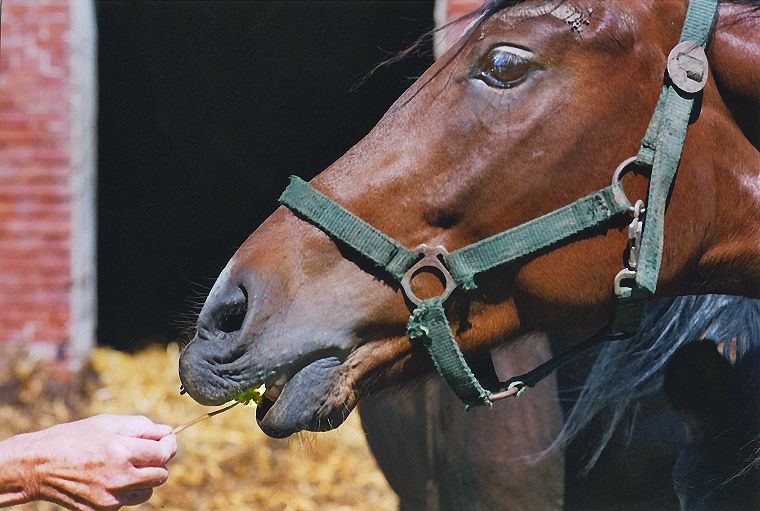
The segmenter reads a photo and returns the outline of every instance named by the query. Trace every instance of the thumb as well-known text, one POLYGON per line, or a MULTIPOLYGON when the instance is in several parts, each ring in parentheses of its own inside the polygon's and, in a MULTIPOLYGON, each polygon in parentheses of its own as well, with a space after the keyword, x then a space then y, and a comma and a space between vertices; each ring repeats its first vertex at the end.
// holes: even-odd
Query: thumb
POLYGON ((140 438, 152 440, 160 440, 172 434, 173 429, 171 426, 162 424, 154 424, 149 428, 148 428, 137 436, 140 438))
POLYGON ((142 416, 117 416, 113 419, 118 422, 118 428, 116 431, 120 434, 140 438, 154 440, 158 440, 170 434, 172 430, 171 426, 155 423, 149 418, 142 416))

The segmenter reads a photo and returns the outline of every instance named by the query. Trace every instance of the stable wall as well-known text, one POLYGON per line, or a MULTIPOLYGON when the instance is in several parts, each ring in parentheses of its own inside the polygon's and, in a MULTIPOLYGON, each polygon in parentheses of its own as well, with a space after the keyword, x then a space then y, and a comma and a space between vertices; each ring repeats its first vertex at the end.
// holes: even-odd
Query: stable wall
POLYGON ((76 369, 94 343, 94 279, 95 275, 94 240, 94 129, 95 110, 94 62, 95 40, 93 10, 89 0, 4 0, 0 25, 0 341, 23 344, 47 357, 56 358, 76 369))

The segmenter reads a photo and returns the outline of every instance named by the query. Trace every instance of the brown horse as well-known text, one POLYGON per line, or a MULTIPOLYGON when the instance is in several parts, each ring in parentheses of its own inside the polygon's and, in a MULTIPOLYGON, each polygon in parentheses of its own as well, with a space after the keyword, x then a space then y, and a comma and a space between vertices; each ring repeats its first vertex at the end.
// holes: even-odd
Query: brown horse
MULTIPOLYGON (((558 2, 499 2, 490 3, 467 37, 409 89, 369 135, 313 181, 313 186, 377 228, 411 248, 423 242, 455 249, 549 212, 609 183, 612 168, 635 151, 657 101, 667 54, 674 45, 686 11, 687 1, 577 1, 572 8, 587 14, 582 24, 572 23, 558 2), (481 79, 497 55, 508 58, 494 81, 481 79)), ((409 310, 399 288, 355 253, 282 208, 273 214, 236 253, 214 286, 199 317, 197 337, 182 353, 180 372, 189 394, 202 403, 219 405, 242 389, 266 380, 270 385, 270 402, 256 413, 263 431, 281 437, 303 429, 322 430, 336 427, 364 395, 430 373, 431 363, 404 335, 409 310)), ((760 130, 752 113, 760 111, 758 25, 750 2, 724 2, 708 51, 712 70, 697 117, 690 127, 665 222, 665 248, 658 290, 665 294, 722 292, 757 297, 760 293, 760 230, 755 222, 760 205, 758 179, 760 130)), ((617 224, 489 272, 478 281, 479 290, 454 294, 452 324, 463 352, 476 355, 533 331, 566 331, 582 337, 596 331, 609 315, 611 280, 620 268, 620 254, 627 237, 617 224)), ((642 176, 627 176, 623 182, 630 197, 643 197, 647 184, 642 176)))
MULTIPOLYGON (((559 389, 566 410, 573 405, 572 392, 558 388, 553 376, 530 393, 530 399, 485 411, 466 412, 442 380, 436 378, 399 390, 366 397, 359 406, 367 439, 378 464, 399 497, 400 510, 461 510, 578 509, 607 509, 628 500, 634 508, 675 509, 675 496, 666 485, 679 451, 677 445, 686 443, 681 423, 658 390, 665 364, 669 369, 669 387, 693 384, 693 378, 675 378, 672 367, 685 357, 679 352, 672 365, 665 363, 671 356, 646 349, 648 367, 658 369, 647 375, 629 373, 627 379, 607 367, 610 355, 601 357, 593 373, 616 374, 616 385, 629 385, 639 391, 627 399, 609 395, 586 396, 581 408, 591 399, 594 406, 579 419, 576 413, 563 431, 564 442, 556 442, 561 425, 559 389), (634 436, 617 434, 605 443, 603 432, 615 430, 618 421, 607 419, 595 428, 587 427, 587 422, 605 408, 616 410, 607 417, 625 417, 628 410, 636 409, 634 436), (574 444, 567 449, 568 464, 558 448, 546 453, 547 445, 556 446, 574 438, 574 444), (595 452, 594 462, 583 458, 589 451, 595 452), (543 451, 538 463, 530 460, 543 451)), ((667 337, 667 344, 674 347, 704 337, 704 328, 722 328, 722 337, 747 341, 753 330, 747 327, 757 306, 723 297, 698 297, 698 306, 688 314, 710 317, 709 325, 694 325, 671 332, 661 323, 649 324, 640 337, 628 343, 641 346, 646 339, 667 337)), ((491 361, 502 377, 526 372, 551 356, 550 342, 545 335, 533 335, 531 339, 490 353, 491 361)), ((718 482, 687 493, 693 500, 712 495, 724 480, 742 468, 730 465, 721 478, 716 476, 715 467, 693 466, 695 452, 703 450, 700 445, 681 450, 679 466, 675 471, 677 481, 702 473, 718 482)), ((436 33, 436 53, 450 47, 464 32, 466 22, 455 21, 436 33)), ((560 380, 563 387, 580 384, 585 373, 576 367, 560 380)), ((702 385, 714 384, 723 390, 712 398, 730 403, 724 396, 736 390, 703 377, 702 385)), ((691 433, 692 438, 706 438, 725 424, 691 433)), ((456 5, 474 10, 483 2, 459 0, 456 5)), ((692 356, 689 360, 691 373, 704 373, 692 356)), ((736 450, 723 449, 738 464, 743 463, 736 450)), ((568 349, 562 339, 554 339, 555 348, 568 349)), ((680 394, 670 391, 670 401, 678 403, 680 394)), ((664 315, 672 322, 677 310, 664 315)), ((752 381, 756 375, 748 374, 744 378, 752 381)))

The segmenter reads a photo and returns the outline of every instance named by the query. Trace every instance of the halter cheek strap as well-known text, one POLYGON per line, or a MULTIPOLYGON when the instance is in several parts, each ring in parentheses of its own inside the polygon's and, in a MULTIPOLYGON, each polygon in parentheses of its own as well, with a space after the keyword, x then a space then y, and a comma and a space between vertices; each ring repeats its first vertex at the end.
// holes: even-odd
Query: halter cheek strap
MULTIPOLYGON (((718 0, 690 0, 678 44, 671 51, 667 60, 665 82, 653 114, 636 156, 628 161, 639 167, 650 168, 650 183, 646 205, 646 219, 642 222, 634 221, 629 229, 638 230, 638 240, 634 241, 635 257, 616 279, 616 311, 611 322, 611 330, 624 332, 637 331, 643 317, 646 299, 655 293, 661 265, 664 242, 664 217, 669 195, 680 161, 688 126, 696 101, 707 82, 709 68, 705 50, 717 14, 718 0), (621 285, 621 280, 632 281, 630 288, 621 285)), ((628 233, 631 239, 635 238, 634 233, 628 233)))
POLYGON ((651 294, 655 292, 661 263, 664 240, 664 215, 670 190, 679 164, 689 122, 698 95, 706 84, 708 75, 708 63, 705 50, 717 12, 718 0, 691 0, 689 6, 679 42, 668 55, 666 81, 636 158, 638 164, 652 167, 648 196, 646 220, 642 238, 640 260, 635 279, 637 288, 651 294))
POLYGON ((524 389, 532 387, 552 371, 587 349, 601 342, 629 337, 639 330, 646 298, 655 292, 662 258, 664 215, 668 195, 679 163, 687 128, 696 97, 707 81, 707 61, 704 50, 717 9, 717 0, 691 0, 679 43, 670 54, 668 61, 668 76, 653 116, 637 156, 627 160, 615 171, 611 185, 545 215, 449 253, 442 247, 421 246, 412 251, 356 216, 297 177, 293 177, 279 200, 296 214, 313 224, 335 239, 349 246, 399 282, 407 298, 414 306, 408 324, 407 334, 412 342, 421 342, 429 353, 438 372, 467 407, 491 405, 493 400, 520 394, 524 389), (634 217, 629 227, 630 253, 628 264, 617 276, 614 283, 615 306, 612 318, 607 328, 587 341, 558 356, 528 373, 503 382, 498 389, 486 390, 479 382, 467 364, 456 342, 444 308, 444 302, 457 286, 466 291, 476 288, 475 275, 551 246, 574 235, 605 223, 626 213, 634 217), (652 168, 646 207, 641 200, 632 206, 620 185, 620 175, 634 165, 652 168), (419 299, 412 290, 411 281, 419 272, 432 272, 443 276, 446 285, 443 293, 435 298, 419 299))

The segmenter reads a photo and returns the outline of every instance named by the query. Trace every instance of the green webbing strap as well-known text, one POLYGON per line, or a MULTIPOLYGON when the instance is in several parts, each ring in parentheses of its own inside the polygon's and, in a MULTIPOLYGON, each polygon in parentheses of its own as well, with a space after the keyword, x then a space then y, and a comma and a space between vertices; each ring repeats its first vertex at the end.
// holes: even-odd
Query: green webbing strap
MULTIPOLYGON (((678 43, 693 41, 705 49, 717 10, 718 0, 690 0, 686 17, 678 43)), ((641 144, 637 158, 637 163, 649 166, 653 164, 654 153, 657 146, 656 141, 660 128, 660 124, 666 109, 665 105, 669 92, 673 90, 669 82, 663 88, 651 120, 641 144)))
POLYGON ((613 312, 606 330, 610 334, 614 334, 618 336, 631 337, 639 332, 645 314, 646 302, 646 297, 640 293, 635 293, 630 296, 623 297, 617 296, 613 305, 613 312))
POLYGON ((474 280, 475 275, 540 250, 582 231, 600 224, 621 213, 628 211, 631 207, 618 183, 586 196, 568 205, 510 229, 454 251, 443 257, 445 263, 457 283, 465 289, 472 289, 476 287, 474 280))
POLYGON ((672 90, 666 104, 666 110, 671 117, 663 118, 653 162, 646 208, 646 213, 636 277, 636 285, 648 294, 655 294, 661 264, 664 241, 664 218, 668 197, 679 163, 693 100, 685 99, 672 90))
MULTIPOLYGON (((671 81, 667 80, 637 155, 638 164, 652 167, 646 214, 636 278, 637 289, 633 293, 654 294, 660 269, 664 242, 664 216, 668 197, 680 160, 689 121, 697 94, 688 94, 678 90, 671 81)), ((707 43, 717 10, 717 0, 690 0, 679 43, 690 41, 704 48, 707 43)))
POLYGON ((452 332, 441 301, 438 297, 424 301, 414 310, 408 322, 407 334, 411 341, 421 340, 426 348, 438 372, 445 380, 449 386, 468 408, 479 406, 491 406, 490 393, 482 387, 468 366, 457 344, 452 332))
POLYGON ((656 146, 656 139, 660 129, 660 125, 670 89, 666 85, 662 90, 655 108, 654 112, 641 143, 639 150, 636 156, 636 163, 645 167, 651 167, 653 162, 656 146))
POLYGON ((298 213, 330 235, 348 245, 387 271, 397 280, 401 280, 405 272, 418 259, 418 255, 370 225, 330 199, 296 176, 290 176, 290 183, 280 197, 279 202, 298 213))

